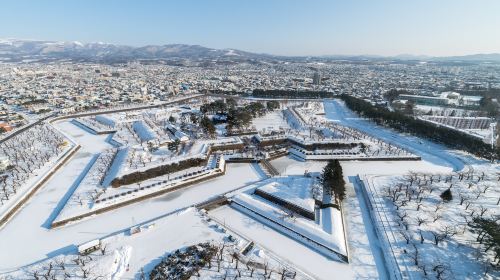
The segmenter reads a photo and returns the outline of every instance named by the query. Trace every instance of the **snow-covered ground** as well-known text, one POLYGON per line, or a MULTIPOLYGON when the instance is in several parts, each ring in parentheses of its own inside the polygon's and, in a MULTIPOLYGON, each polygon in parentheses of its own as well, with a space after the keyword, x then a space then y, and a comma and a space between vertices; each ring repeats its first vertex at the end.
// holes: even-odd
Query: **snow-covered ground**
POLYGON ((472 279, 476 278, 497 279, 500 275, 493 270, 486 268, 493 257, 477 241, 477 236, 468 224, 472 221, 473 217, 482 217, 487 218, 500 216, 498 181, 498 167, 473 166, 472 173, 468 171, 461 173, 438 173, 430 171, 423 173, 410 173, 403 176, 370 176, 364 177, 363 182, 367 190, 370 203, 374 206, 374 222, 381 232, 387 232, 387 240, 392 245, 390 250, 393 255, 400 270, 414 279, 418 279, 426 274, 437 278, 437 271, 442 271, 445 278, 451 276, 461 279, 472 279), (446 189, 450 189, 453 197, 449 202, 444 201, 440 196, 446 189))
POLYGON ((388 129, 377 126, 366 120, 361 119, 351 111, 347 109, 341 101, 337 100, 329 100, 324 102, 326 117, 328 120, 339 122, 343 125, 352 127, 390 143, 404 147, 413 153, 420 156, 423 160, 431 162, 438 165, 442 165, 454 168, 454 170, 460 170, 464 168, 464 163, 461 158, 441 145, 426 140, 411 136, 403 135, 388 129))
POLYGON ((146 221, 181 208, 198 203, 223 193, 259 180, 264 176, 256 165, 231 163, 225 176, 195 185, 187 189, 178 191, 157 197, 139 204, 132 205, 85 220, 77 224, 66 226, 62 228, 50 230, 50 225, 71 195, 81 179, 81 175, 95 155, 114 146, 105 141, 107 135, 95 135, 82 129, 67 121, 54 124, 59 128, 75 139, 82 147, 72 159, 58 172, 57 176, 52 177, 46 184, 0 232, 0 247, 13 253, 9 254, 0 254, 0 271, 11 270, 54 254, 73 250, 74 246, 89 240, 102 237, 140 222, 146 221), (16 242, 23 239, 22 243, 16 242))
MULTIPOLYGON (((403 174, 413 170, 416 172, 422 172, 432 170, 436 172, 442 172, 451 171, 451 168, 437 165, 424 161, 341 161, 344 176, 355 176, 359 174, 380 174, 384 175, 399 174, 403 174)), ((305 170, 309 172, 321 172, 327 161, 301 161, 291 156, 276 159, 271 161, 272 165, 279 171, 281 175, 303 175, 305 170)))
MULTIPOLYGON (((220 156, 212 155, 208 162, 207 166, 201 167, 194 167, 177 172, 132 184, 115 188, 108 188, 107 191, 100 190, 99 187, 91 189, 93 186, 83 185, 78 188, 54 222, 57 223, 79 216, 91 214, 101 209, 115 209, 123 206, 117 206, 117 204, 130 202, 145 197, 158 196, 180 185, 207 179, 217 175, 222 175, 226 168, 224 161, 220 156), (219 164, 215 164, 216 160, 220 160, 219 164), (89 186, 92 191, 89 192, 89 186)), ((88 176, 85 176, 84 181, 88 176)))
MULTIPOLYGON (((148 111, 108 114, 118 132, 112 135, 98 135, 69 121, 56 122, 54 126, 82 147, 0 231, 0 272, 8 272, 12 279, 33 277, 33 271, 46 269, 51 261, 72 261, 76 256, 77 245, 97 239, 108 245, 104 255, 99 252, 94 253, 95 260, 89 262, 89 266, 97 266, 94 272, 109 279, 140 279, 143 271, 147 274, 170 252, 203 242, 221 242, 230 234, 236 237, 238 246, 254 241, 255 246, 249 253, 249 257, 262 263, 269 261, 278 271, 281 266, 291 267, 298 273, 296 279, 379 279, 389 279, 393 262, 387 252, 388 243, 380 239, 377 221, 370 217, 370 205, 355 178, 373 174, 386 181, 376 181, 377 186, 392 184, 409 172, 443 174, 463 169, 466 165, 475 164, 475 170, 483 170, 485 162, 419 138, 402 135, 359 118, 347 109, 341 102, 328 100, 324 102, 294 103, 284 115, 278 110, 253 120, 253 124, 260 131, 279 130, 306 143, 337 141, 366 143, 370 153, 397 153, 401 150, 421 157, 422 161, 341 161, 347 187, 347 196, 342 205, 342 212, 331 207, 323 209, 316 208, 308 184, 295 182, 272 185, 266 184, 268 176, 257 163, 229 163, 225 175, 192 186, 91 217, 51 230, 51 224, 67 205, 79 205, 78 195, 98 199, 94 189, 98 191, 109 184, 113 178, 137 171, 143 171, 170 161, 206 153, 208 147, 223 144, 243 144, 240 138, 220 138, 213 140, 190 140, 176 152, 171 152, 165 147, 151 147, 143 145, 133 129, 131 122, 143 120, 153 134, 161 133, 157 125, 171 116, 179 119, 187 109, 173 107, 148 111), (257 186, 289 202, 314 211, 316 219, 312 220, 297 215, 291 216, 289 211, 253 193, 257 186), (228 197, 234 202, 225 206, 216 206, 208 212, 213 222, 191 206, 222 196, 228 197), (349 263, 327 254, 318 246, 300 239, 297 232, 348 257, 349 263), (117 149, 126 150, 124 158, 109 163, 98 159, 112 156, 117 149), (139 225, 141 233, 130 235, 129 228, 139 225), (295 235, 279 226, 294 229, 295 235), (127 127, 119 127, 122 122, 129 123, 127 127)), ((321 172, 326 161, 299 160, 291 155, 270 161, 283 178, 306 178, 303 174, 321 172)), ((479 267, 471 261, 457 275, 476 278, 479 267)), ((221 276, 209 269, 201 273, 201 279, 212 279, 221 276)), ((165 175, 144 181, 140 184, 156 184, 165 180, 165 175)), ((497 190, 491 186, 481 198, 498 196, 497 190)), ((480 207, 495 202, 478 200, 472 207, 480 212, 480 207)), ((226 258, 223 267, 232 274, 236 271, 226 258)), ((126 185, 114 191, 132 191, 137 185, 126 185)), ((391 205, 383 203, 381 210, 392 211, 391 205)), ((499 209, 491 206, 486 212, 489 216, 499 209)), ((78 265, 73 265, 75 275, 83 273, 78 265)), ((182 170, 179 174, 192 173, 200 168, 182 170)), ((461 208, 454 209, 442 208, 456 215, 461 208)), ((441 249, 455 248, 446 241, 441 249)), ((316 149, 316 153, 327 153, 328 149, 316 149)), ((468 252, 464 249, 456 250, 458 256, 462 254, 468 252)), ((444 258, 442 253, 437 252, 433 257, 444 258)), ((402 245, 399 238, 393 246, 402 245)), ((408 256, 396 255, 406 261, 408 256)), ((270 279, 281 279, 277 274, 270 279)), ((106 127, 112 124, 105 119, 106 127)), ((477 194, 472 190, 468 197, 477 194)), ((110 195, 112 191, 98 197, 110 195)))
POLYGON ((277 231, 273 228, 243 213, 228 206, 224 206, 210 212, 209 215, 213 217, 224 224, 229 228, 239 234, 247 237, 253 240, 260 246, 274 253, 284 260, 292 264, 301 271, 303 271, 317 279, 332 279, 332 274, 338 279, 353 279, 352 270, 348 264, 332 260, 330 258, 318 253, 302 243, 300 243, 277 231))
MULTIPOLYGON (((39 276, 48 275, 62 278, 66 273, 71 278, 138 279, 149 274, 153 269, 165 257, 178 249, 204 242, 208 242, 214 245, 224 244, 227 250, 227 256, 246 247, 249 241, 235 232, 228 231, 215 222, 193 208, 188 208, 140 225, 140 231, 133 231, 126 229, 100 239, 100 249, 86 256, 79 256, 75 251, 67 253, 63 252, 57 253, 39 262, 26 266, 21 269, 1 274, 0 277, 7 279, 34 278, 34 274, 39 276), (230 235, 232 241, 227 240, 230 235), (181 233, 182 238, 178 238, 181 233)), ((272 279, 280 279, 279 273, 284 267, 291 273, 297 273, 295 279, 311 279, 308 275, 294 268, 294 264, 283 260, 256 243, 245 255, 241 255, 239 260, 256 263, 268 264, 268 269, 274 270, 275 274, 272 279)), ((227 273, 223 270, 229 270, 232 274, 237 273, 234 265, 230 265, 230 256, 221 265, 223 271, 217 272, 214 268, 201 270, 202 279, 210 279, 227 273)), ((256 269, 255 276, 261 275, 262 272, 256 269)), ((212 266, 216 267, 215 260, 212 266)))
POLYGON ((17 211, 23 200, 30 196, 50 175, 66 158, 69 158, 78 147, 71 138, 67 138, 49 125, 43 124, 35 126, 28 131, 24 131, 7 141, 0 144, 0 157, 7 159, 9 167, 0 171, 0 221, 17 211))
POLYGON ((285 119, 281 110, 276 110, 265 115, 265 116, 254 118, 252 121, 252 125, 254 125, 258 132, 259 131, 264 131, 262 132, 273 130, 285 129, 289 128, 289 126, 285 119))
POLYGON ((291 216, 288 212, 257 196, 253 196, 245 193, 232 197, 233 202, 232 204, 234 208, 260 221, 293 238, 330 257, 338 261, 343 260, 338 254, 346 256, 346 252, 342 221, 339 210, 330 207, 319 210, 320 214, 318 222, 313 221, 297 216, 291 216))
POLYGON ((257 188, 258 190, 277 198, 297 206, 305 210, 310 212, 314 212, 315 206, 315 202, 314 198, 312 194, 312 185, 313 183, 311 179, 306 177, 292 177, 287 180, 289 178, 283 178, 285 180, 281 180, 278 178, 257 188))
POLYGON ((74 120, 75 124, 80 125, 82 125, 92 130, 96 133, 100 133, 102 134, 106 133, 110 133, 114 131, 115 123, 114 121, 108 118, 104 115, 99 115, 94 118, 92 117, 87 117, 75 118, 74 120))

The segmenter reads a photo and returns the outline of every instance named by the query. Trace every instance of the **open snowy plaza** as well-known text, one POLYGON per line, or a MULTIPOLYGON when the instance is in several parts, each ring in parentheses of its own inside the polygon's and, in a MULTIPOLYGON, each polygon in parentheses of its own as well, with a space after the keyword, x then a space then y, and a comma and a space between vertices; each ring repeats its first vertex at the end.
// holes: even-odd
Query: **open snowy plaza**
POLYGON ((8 159, 8 168, 0 172, 0 279, 360 279, 500 279, 500 273, 490 265, 500 262, 500 252, 494 250, 482 225, 500 216, 500 165, 419 138, 399 133, 371 122, 350 111, 340 99, 310 100, 272 100, 194 95, 168 103, 146 107, 98 111, 50 118, 0 144, 0 158, 8 159), (339 162, 346 193, 341 195, 325 186, 325 171, 332 162, 339 162))

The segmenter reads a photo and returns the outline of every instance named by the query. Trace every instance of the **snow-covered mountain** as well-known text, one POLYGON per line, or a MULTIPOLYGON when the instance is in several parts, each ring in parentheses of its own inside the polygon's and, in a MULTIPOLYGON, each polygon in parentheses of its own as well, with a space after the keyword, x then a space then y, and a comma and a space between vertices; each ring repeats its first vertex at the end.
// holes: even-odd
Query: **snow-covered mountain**
POLYGON ((232 49, 216 49, 195 45, 178 44, 158 45, 151 45, 140 47, 110 44, 101 42, 93 43, 83 43, 76 41, 67 42, 9 39, 0 39, 0 61, 8 61, 12 62, 23 61, 49 61, 62 60, 102 62, 106 63, 123 62, 134 60, 158 60, 188 63, 194 62, 200 64, 226 63, 250 62, 255 63, 284 60, 306 61, 327 60, 360 60, 421 61, 452 62, 480 62, 485 61, 500 62, 500 54, 477 54, 464 56, 444 57, 438 57, 407 55, 402 55, 389 57, 368 55, 349 56, 341 55, 310 57, 290 57, 259 54, 232 49))
POLYGON ((48 60, 59 59, 84 60, 97 61, 125 61, 139 59, 213 59, 245 60, 271 58, 273 57, 269 55, 257 54, 231 49, 214 49, 196 45, 175 44, 161 45, 151 45, 140 47, 135 47, 103 43, 83 43, 76 41, 67 42, 51 41, 20 40, 16 39, 0 39, 0 59, 16 61, 30 59, 48 60))

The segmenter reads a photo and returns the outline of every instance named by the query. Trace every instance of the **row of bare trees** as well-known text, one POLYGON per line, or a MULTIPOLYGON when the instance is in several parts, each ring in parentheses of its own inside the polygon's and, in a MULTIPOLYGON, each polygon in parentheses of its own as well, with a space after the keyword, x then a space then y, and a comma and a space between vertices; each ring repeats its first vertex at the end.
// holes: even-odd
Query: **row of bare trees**
POLYGON ((102 257, 108 257, 110 256, 106 250, 106 246, 102 246, 100 250, 92 254, 86 255, 70 255, 57 257, 51 260, 41 264, 37 264, 27 270, 27 278, 38 280, 81 279, 89 279, 93 280, 102 279, 106 279, 105 272, 97 267, 101 261, 102 257))

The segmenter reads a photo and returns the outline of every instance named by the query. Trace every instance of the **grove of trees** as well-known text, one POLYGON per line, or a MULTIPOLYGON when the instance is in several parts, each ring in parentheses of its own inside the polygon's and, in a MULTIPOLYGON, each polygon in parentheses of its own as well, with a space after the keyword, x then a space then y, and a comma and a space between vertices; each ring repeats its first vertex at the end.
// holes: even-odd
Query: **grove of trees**
POLYGON ((500 225, 498 222, 498 218, 486 218, 479 216, 475 216, 470 224, 472 231, 477 234, 476 241, 483 246, 485 252, 492 250, 494 255, 493 259, 498 269, 500 265, 500 225))
POLYGON ((266 105, 267 110, 272 111, 273 111, 280 108, 280 103, 277 101, 268 101, 267 100, 266 105))
MULTIPOLYGON (((227 114, 227 125, 228 130, 237 129, 246 129, 251 123, 253 118, 264 115, 269 110, 273 110, 279 107, 279 102, 272 101, 266 103, 266 106, 259 102, 251 102, 243 106, 237 106, 237 102, 231 98, 224 100, 218 100, 205 104, 200 107, 200 111, 205 114, 213 114, 222 113, 227 114)), ((205 132, 211 134, 212 126, 207 122, 208 117, 206 121, 202 119, 201 125, 205 132)))
MULTIPOLYGON (((204 279, 208 278, 213 279, 273 279, 275 280, 296 279, 297 272, 286 264, 270 262, 268 258, 253 257, 246 251, 240 252, 233 242, 235 239, 231 235, 226 238, 231 242, 211 243, 201 243, 176 250, 167 256, 163 258, 161 262, 155 266, 149 275, 149 280, 172 279, 204 279)), ((253 244, 246 249, 252 250, 253 244)))

